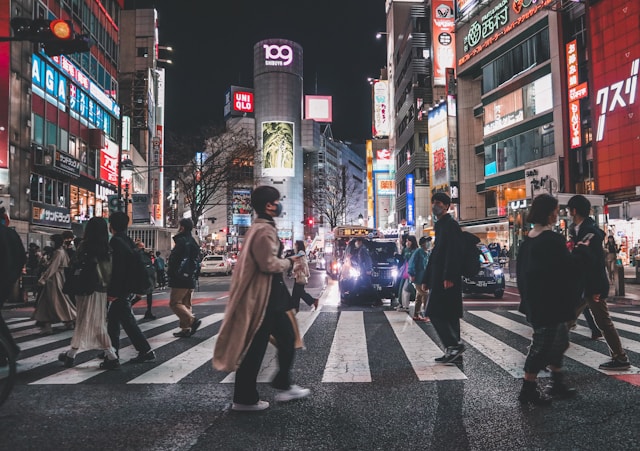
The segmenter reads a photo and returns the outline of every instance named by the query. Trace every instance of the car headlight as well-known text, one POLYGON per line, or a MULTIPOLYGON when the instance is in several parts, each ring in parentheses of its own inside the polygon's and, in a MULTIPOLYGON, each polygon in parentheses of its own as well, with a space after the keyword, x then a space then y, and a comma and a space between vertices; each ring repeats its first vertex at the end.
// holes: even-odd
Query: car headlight
POLYGON ((493 272, 495 276, 501 276, 503 273, 504 272, 500 269, 495 269, 493 272))
POLYGON ((393 279, 396 279, 398 275, 398 269, 392 269, 391 274, 393 279))
POLYGON ((360 272, 357 268, 351 267, 348 272, 348 277, 351 278, 356 279, 360 276, 360 272))

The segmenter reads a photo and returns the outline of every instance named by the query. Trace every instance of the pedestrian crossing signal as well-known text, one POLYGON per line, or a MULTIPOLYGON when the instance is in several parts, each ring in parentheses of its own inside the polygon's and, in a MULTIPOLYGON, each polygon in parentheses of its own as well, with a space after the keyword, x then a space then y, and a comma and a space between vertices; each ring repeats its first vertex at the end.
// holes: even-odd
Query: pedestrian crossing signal
POLYGON ((112 214, 116 212, 123 211, 124 211, 124 205, 122 201, 118 195, 109 195, 107 196, 108 200, 108 204, 109 214, 112 214))

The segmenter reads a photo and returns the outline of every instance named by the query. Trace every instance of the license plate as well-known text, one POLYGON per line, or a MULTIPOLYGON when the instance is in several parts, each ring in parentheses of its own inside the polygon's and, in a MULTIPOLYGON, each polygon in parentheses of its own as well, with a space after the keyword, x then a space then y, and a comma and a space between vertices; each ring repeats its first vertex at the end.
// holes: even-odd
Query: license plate
POLYGON ((379 291, 383 290, 382 289, 381 285, 375 284, 374 283, 373 287, 375 290, 379 291))
POLYGON ((487 282, 485 281, 478 281, 477 284, 477 286, 481 287, 485 287, 487 286, 487 282))

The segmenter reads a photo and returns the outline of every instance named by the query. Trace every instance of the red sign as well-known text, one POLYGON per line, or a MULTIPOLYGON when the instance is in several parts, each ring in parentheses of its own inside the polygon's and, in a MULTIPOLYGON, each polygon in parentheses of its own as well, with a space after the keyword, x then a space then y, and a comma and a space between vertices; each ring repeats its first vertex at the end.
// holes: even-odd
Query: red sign
POLYGON ((455 67, 455 21, 454 4, 453 0, 432 0, 433 44, 434 86, 445 86, 447 81, 446 69, 455 67))
POLYGON ((573 40, 566 44, 566 57, 567 65, 568 87, 571 88, 578 84, 578 66, 577 45, 577 41, 573 40))
POLYGON ((581 136, 581 123, 580 108, 579 101, 574 101, 569 104, 570 131, 570 145, 572 149, 576 148, 581 147, 582 143, 581 136))
POLYGON ((571 88, 569 90, 569 101, 572 102, 587 97, 588 93, 587 82, 584 82, 579 85, 571 88))
POLYGON ((113 142, 108 139, 105 139, 105 146, 100 153, 100 178, 105 181, 114 185, 117 185, 118 181, 118 146, 113 142))
POLYGON ((233 94, 233 109, 238 112, 245 113, 250 113, 254 111, 254 95, 252 92, 236 91, 233 94))

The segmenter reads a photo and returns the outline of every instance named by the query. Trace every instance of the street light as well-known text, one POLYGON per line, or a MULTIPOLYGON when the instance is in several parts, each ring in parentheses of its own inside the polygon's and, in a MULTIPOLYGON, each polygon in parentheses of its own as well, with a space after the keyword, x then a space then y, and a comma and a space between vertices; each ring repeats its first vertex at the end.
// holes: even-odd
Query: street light
POLYGON ((390 33, 386 32, 377 32, 376 35, 376 39, 381 39, 383 35, 387 35, 390 33))

